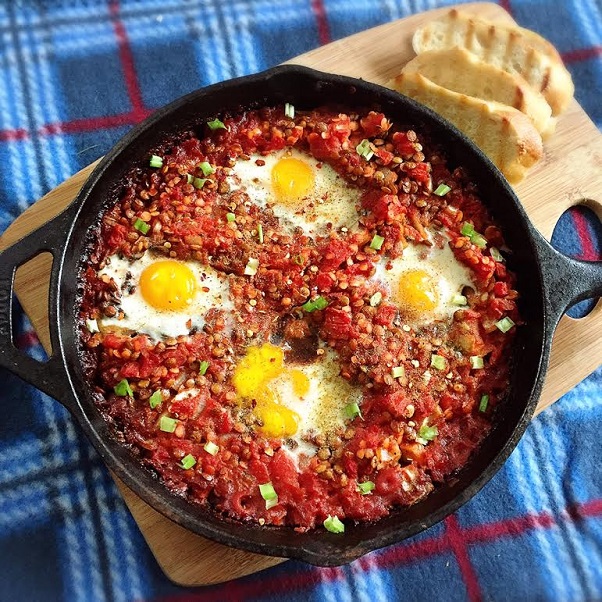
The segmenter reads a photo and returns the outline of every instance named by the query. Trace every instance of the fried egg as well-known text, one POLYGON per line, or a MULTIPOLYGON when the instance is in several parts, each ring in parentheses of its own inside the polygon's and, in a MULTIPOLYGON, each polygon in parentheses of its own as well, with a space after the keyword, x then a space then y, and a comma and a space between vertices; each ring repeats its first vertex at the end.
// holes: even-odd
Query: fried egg
POLYGON ((351 229, 358 223, 358 216, 356 206, 360 197, 360 190, 350 185, 327 164, 319 162, 310 155, 289 148, 266 155, 251 155, 250 160, 244 161, 239 159, 235 164, 229 180, 231 190, 245 190, 252 202, 262 207, 269 206, 284 226, 291 230, 298 226, 310 235, 322 232, 330 223, 334 229, 344 228, 351 229))
POLYGON ((313 456, 317 448, 307 440, 310 435, 335 433, 345 428, 344 408, 351 403, 361 404, 362 396, 361 390, 342 378, 335 353, 328 348, 312 363, 304 364, 286 361, 283 349, 268 342, 260 346, 249 348, 235 370, 233 377, 233 384, 242 403, 250 407, 260 423, 259 430, 266 437, 283 439, 283 448, 298 462, 300 455, 313 456))
POLYGON ((455 297, 461 294, 464 287, 474 286, 470 270, 455 257, 446 238, 442 247, 435 244, 429 246, 410 243, 403 253, 402 257, 390 260, 385 257, 377 264, 372 280, 383 286, 389 301, 397 306, 406 321, 417 324, 450 319, 459 308, 455 297))
POLYGON ((98 320, 101 327, 107 329, 116 327, 146 334, 155 340, 187 334, 193 329, 201 329, 205 323, 205 316, 211 308, 217 307, 228 312, 234 309, 229 293, 229 286, 227 278, 208 266, 202 266, 193 262, 184 262, 172 259, 155 257, 149 251, 140 258, 132 261, 115 255, 109 258, 105 267, 99 272, 99 276, 108 276, 114 280, 121 295, 119 307, 125 315, 121 319, 117 316, 112 318, 104 317, 98 320))

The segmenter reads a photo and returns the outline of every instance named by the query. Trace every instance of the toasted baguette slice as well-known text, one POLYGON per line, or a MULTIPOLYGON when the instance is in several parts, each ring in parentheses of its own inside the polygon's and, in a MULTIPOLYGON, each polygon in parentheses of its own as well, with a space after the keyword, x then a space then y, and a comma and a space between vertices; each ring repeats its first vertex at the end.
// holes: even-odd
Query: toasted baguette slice
POLYGON ((541 92, 551 107, 554 117, 567 108, 574 94, 574 87, 570 74, 560 60, 554 59, 534 46, 532 35, 526 36, 521 33, 521 28, 512 28, 473 18, 466 14, 453 9, 445 17, 430 22, 416 31, 413 37, 413 48, 417 54, 430 50, 448 48, 456 46, 464 47, 486 62, 511 73, 520 75, 535 89, 541 92))
POLYGON ((526 170, 542 157, 543 150, 541 137, 528 117, 516 109, 496 102, 486 101, 452 91, 437 85, 419 73, 402 73, 389 83, 390 87, 426 105, 453 123, 477 144, 481 149, 499 168, 511 183, 516 183, 524 177, 526 170))
POLYGON ((403 67, 403 73, 418 72, 436 84, 458 93, 512 106, 527 115, 544 138, 554 132, 556 120, 551 117, 551 108, 541 93, 534 91, 521 76, 503 70, 482 60, 464 48, 456 47, 449 49, 427 51, 420 54, 403 67))

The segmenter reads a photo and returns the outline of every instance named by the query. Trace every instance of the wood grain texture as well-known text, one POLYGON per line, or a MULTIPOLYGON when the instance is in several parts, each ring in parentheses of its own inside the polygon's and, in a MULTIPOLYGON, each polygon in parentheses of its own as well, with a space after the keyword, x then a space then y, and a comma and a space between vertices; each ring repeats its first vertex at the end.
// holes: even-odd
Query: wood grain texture
MULTIPOLYGON (((545 157, 515 189, 531 218, 543 235, 549 238, 560 215, 570 206, 586 201, 602 218, 601 192, 602 188, 602 136, 578 104, 574 102, 559 120, 557 131, 545 145, 545 157)), ((116 479, 125 500, 157 560, 169 578, 181 585, 206 585, 240 577, 277 564, 284 559, 256 555, 223 546, 186 531, 154 510, 116 479)), ((325 71, 353 76, 383 84, 396 75, 404 64, 414 56, 411 46, 411 35, 418 26, 449 9, 440 9, 377 27, 322 47, 289 61, 325 71)), ((588 316, 580 320, 563 317, 554 338, 550 367, 537 411, 548 406, 594 370, 601 362, 602 353, 599 334, 602 330, 602 302, 588 316)), ((51 258, 46 254, 33 259, 18 270, 15 285, 17 295, 46 349, 50 347, 47 314, 47 287, 51 258)), ((39 201, 18 218, 0 239, 0 249, 6 247, 54 217, 73 200, 94 165, 79 172, 39 201)), ((474 3, 461 8, 491 20, 510 21, 510 16, 496 4, 474 3)))

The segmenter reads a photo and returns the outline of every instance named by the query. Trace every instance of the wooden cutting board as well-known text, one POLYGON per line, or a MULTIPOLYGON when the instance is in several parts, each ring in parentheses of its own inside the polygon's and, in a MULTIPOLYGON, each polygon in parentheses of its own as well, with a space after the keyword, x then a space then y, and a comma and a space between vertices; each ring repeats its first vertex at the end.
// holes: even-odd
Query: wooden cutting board
MULTIPOLYGON (((560 215, 569 207, 582 202, 589 205, 602 217, 602 206, 596 201, 602 194, 602 136, 576 101, 559 120, 557 131, 546 145, 546 156, 515 189, 536 227, 549 239, 560 215)), ((158 562, 171 580, 182 585, 206 585, 240 577, 274 565, 285 560, 243 552, 220 545, 189 532, 160 515, 116 479, 125 500, 158 562)), ((359 77, 382 85, 399 72, 403 64, 414 56, 411 46, 411 33, 424 22, 449 10, 439 9, 386 24, 327 45, 288 61, 324 71, 359 77)), ((602 302, 587 317, 580 320, 563 317, 554 338, 549 372, 537 410, 541 411, 573 387, 602 363, 602 348, 599 335, 602 330, 602 302)), ((18 270, 15 287, 17 295, 46 349, 50 349, 47 313, 47 295, 51 256, 44 254, 33 259, 18 270)), ((71 202, 95 165, 91 165, 75 175, 44 197, 17 219, 0 239, 0 249, 6 247, 56 215, 71 202)), ((484 18, 508 22, 512 19, 501 7, 489 3, 473 3, 461 8, 484 18)))

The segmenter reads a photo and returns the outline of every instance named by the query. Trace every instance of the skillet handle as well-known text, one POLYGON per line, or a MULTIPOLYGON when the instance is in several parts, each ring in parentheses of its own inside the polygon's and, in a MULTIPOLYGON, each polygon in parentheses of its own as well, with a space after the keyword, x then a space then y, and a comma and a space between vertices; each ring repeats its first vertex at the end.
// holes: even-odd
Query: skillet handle
POLYGON ((580 301, 591 298, 602 296, 602 261, 595 261, 589 262, 573 259, 561 253, 552 247, 550 243, 538 234, 538 244, 546 292, 547 316, 547 325, 553 330, 566 310, 580 301))
POLYGON ((7 369, 59 401, 71 411, 75 402, 62 359, 56 325, 58 324, 58 286, 60 274, 60 260, 74 215, 73 209, 69 208, 51 221, 15 243, 0 253, 0 366, 7 369), (30 357, 15 347, 13 333, 13 322, 12 309, 15 273, 18 267, 44 251, 50 252, 53 256, 48 309, 52 349, 52 354, 47 361, 39 361, 30 357))

